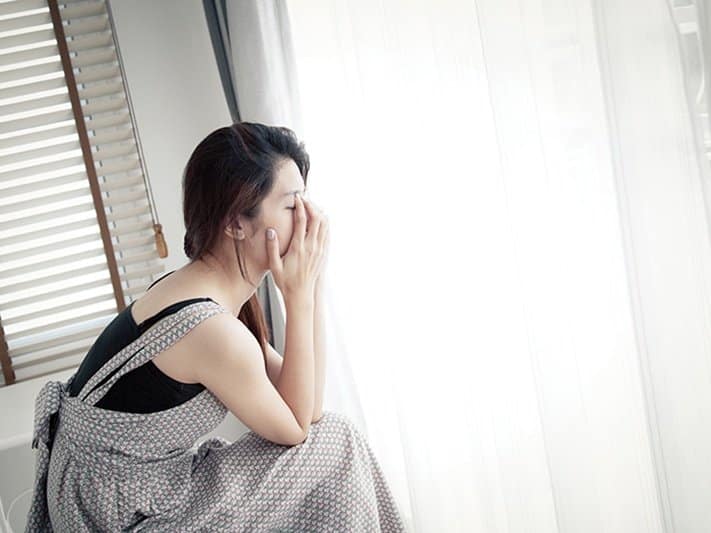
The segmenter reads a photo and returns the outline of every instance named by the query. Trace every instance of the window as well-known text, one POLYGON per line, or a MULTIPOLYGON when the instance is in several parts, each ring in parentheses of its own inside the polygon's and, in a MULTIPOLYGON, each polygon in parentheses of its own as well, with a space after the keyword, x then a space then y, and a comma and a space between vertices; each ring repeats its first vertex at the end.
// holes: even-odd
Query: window
POLYGON ((163 272, 167 250, 153 203, 112 22, 110 6, 106 0, 72 1, 22 0, 0 4, 0 356, 3 386, 77 366, 106 324, 163 272))

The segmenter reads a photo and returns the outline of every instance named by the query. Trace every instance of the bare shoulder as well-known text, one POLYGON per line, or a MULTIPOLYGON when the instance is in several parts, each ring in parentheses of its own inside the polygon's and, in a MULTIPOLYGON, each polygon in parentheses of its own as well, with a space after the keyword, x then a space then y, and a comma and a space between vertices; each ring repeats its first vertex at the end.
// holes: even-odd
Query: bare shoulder
POLYGON ((266 371, 267 377, 274 387, 277 383, 282 370, 283 357, 269 342, 265 342, 266 352, 263 352, 259 341, 245 323, 228 313, 221 313, 218 317, 214 316, 198 326, 188 348, 200 352, 200 364, 192 373, 196 379, 204 383, 204 374, 209 364, 213 369, 226 362, 225 359, 241 359, 245 362, 266 371), (198 375, 202 369, 203 376, 198 375))
POLYGON ((193 329, 187 337, 191 337, 190 344, 198 349, 202 357, 217 358, 227 353, 234 352, 235 348, 246 345, 249 349, 256 347, 261 350, 257 340, 247 326, 240 320, 227 311, 212 316, 204 320, 193 329))

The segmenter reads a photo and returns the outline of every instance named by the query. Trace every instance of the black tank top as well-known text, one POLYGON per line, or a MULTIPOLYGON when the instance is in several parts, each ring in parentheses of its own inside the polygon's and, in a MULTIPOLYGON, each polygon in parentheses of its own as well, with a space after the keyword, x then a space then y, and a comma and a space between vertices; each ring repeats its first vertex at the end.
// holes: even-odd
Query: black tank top
MULTIPOLYGON (((200 383, 191 384, 178 381, 163 373, 151 360, 146 363, 126 373, 114 383, 103 397, 96 403, 97 407, 124 412, 147 413, 159 411, 174 407, 190 399, 206 388, 200 383)), ((208 297, 178 301, 163 309, 140 324, 136 324, 130 313, 133 302, 123 310, 111 321, 97 338, 80 365, 69 390, 69 396, 77 396, 84 385, 96 371, 120 350, 136 339, 160 319, 181 309, 189 304, 201 301, 215 301, 208 297)), ((174 272, 172 271, 151 283, 147 290, 160 280, 174 272)), ((114 372, 112 372, 97 385, 97 387, 109 379, 114 372)))

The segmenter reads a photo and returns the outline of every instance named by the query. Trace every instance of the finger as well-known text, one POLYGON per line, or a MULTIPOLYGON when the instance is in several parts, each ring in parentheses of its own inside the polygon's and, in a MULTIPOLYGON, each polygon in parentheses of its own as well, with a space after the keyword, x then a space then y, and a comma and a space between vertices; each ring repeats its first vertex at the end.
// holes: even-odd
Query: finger
POLYGON ((317 245, 318 236, 319 230, 321 223, 321 217, 320 215, 311 204, 310 200, 304 199, 303 203, 308 214, 310 219, 310 223, 306 237, 309 241, 311 245, 312 249, 317 245))
POLYGON ((328 219, 324 218, 319 230, 318 241, 318 245, 322 255, 325 255, 327 249, 328 241, 329 226, 328 219))
POLYGON ((317 240, 319 244, 319 247, 323 245, 325 240, 325 236, 328 230, 328 221, 324 214, 322 215, 321 222, 319 229, 317 240))
POLYGON ((295 208, 294 212, 295 220, 295 228, 291 246, 292 246, 303 247, 306 231, 306 213, 303 201, 298 192, 295 196, 295 208))
POLYGON ((272 272, 281 273, 282 261, 279 252, 279 242, 277 232, 272 228, 268 228, 266 231, 266 244, 269 267, 272 272), (271 234, 274 238, 269 238, 271 234))
POLYGON ((317 213, 317 211, 311 200, 305 197, 302 197, 304 207, 308 217, 307 222, 307 237, 311 230, 311 225, 317 213))
POLYGON ((329 245, 329 226, 327 221, 323 225, 323 229, 320 236, 321 243, 320 246, 321 252, 321 256, 319 260, 319 271, 323 271, 327 262, 328 251, 329 245))

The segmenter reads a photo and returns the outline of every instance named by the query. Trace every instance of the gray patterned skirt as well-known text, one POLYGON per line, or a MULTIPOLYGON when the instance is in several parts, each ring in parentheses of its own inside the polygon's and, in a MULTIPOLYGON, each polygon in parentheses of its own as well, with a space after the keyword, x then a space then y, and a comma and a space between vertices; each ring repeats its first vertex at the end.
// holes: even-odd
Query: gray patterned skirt
POLYGON ((311 425, 305 442, 294 446, 278 445, 250 431, 234 442, 216 436, 196 445, 200 437, 216 428, 229 411, 208 389, 176 407, 152 413, 129 413, 103 409, 94 405, 120 376, 146 362, 184 336, 191 328, 215 313, 230 312, 214 302, 206 301, 186 306, 176 313, 165 317, 110 359, 86 384, 77 397, 70 397, 67 392, 74 375, 67 382, 47 381, 36 399, 33 447, 37 449, 34 490, 26 531, 94 532, 98 531, 241 532, 402 532, 406 530, 381 469, 363 433, 344 415, 327 410, 319 421, 311 425))

